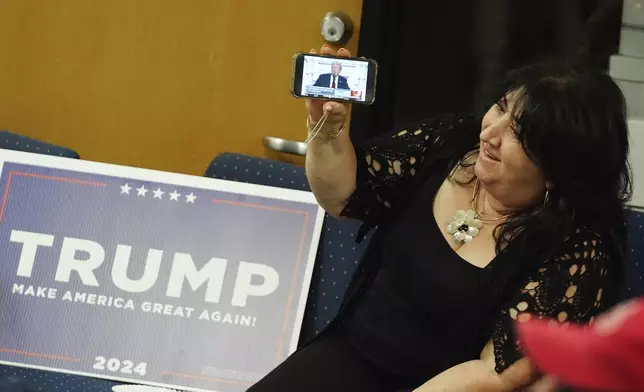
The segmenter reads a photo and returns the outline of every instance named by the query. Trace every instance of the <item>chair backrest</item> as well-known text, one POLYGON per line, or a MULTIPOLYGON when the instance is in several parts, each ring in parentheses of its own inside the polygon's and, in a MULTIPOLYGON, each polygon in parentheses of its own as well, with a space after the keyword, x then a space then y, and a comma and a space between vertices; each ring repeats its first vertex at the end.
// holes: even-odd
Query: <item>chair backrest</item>
POLYGON ((68 148, 58 146, 20 135, 7 131, 0 131, 0 149, 4 149, 27 152, 71 158, 76 159, 80 158, 78 152, 68 148))
POLYGON ((626 276, 627 290, 626 295, 630 298, 638 296, 644 296, 644 211, 638 210, 629 211, 628 223, 629 245, 629 252, 627 256, 627 267, 626 276))
MULTIPOLYGON (((360 222, 347 220, 339 220, 326 215, 324 222, 302 328, 300 342, 305 342, 320 332, 336 315, 349 282, 355 271, 367 242, 366 238, 361 244, 355 244, 355 238, 360 222)), ((303 168, 290 164, 262 158, 258 158, 232 153, 222 153, 213 160, 205 174, 209 177, 276 187, 308 191, 310 190, 303 168)))

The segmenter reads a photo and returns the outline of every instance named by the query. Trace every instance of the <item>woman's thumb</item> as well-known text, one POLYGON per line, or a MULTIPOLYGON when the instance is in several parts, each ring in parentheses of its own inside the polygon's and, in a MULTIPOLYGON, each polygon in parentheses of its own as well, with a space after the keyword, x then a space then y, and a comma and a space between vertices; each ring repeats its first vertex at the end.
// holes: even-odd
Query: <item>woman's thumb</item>
POLYGON ((342 104, 335 102, 326 102, 323 107, 323 111, 329 113, 329 115, 334 114, 341 114, 343 110, 343 108, 342 104))

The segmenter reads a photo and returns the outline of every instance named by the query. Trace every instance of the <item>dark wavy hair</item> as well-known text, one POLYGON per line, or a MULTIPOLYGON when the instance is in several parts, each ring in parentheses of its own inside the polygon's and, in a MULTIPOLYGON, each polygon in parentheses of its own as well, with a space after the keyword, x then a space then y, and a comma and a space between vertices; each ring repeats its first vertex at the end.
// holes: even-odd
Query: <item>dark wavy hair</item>
POLYGON ((632 186, 631 173, 627 158, 629 147, 625 98, 613 79, 601 71, 581 67, 565 62, 547 61, 534 65, 526 66, 509 72, 498 95, 503 100, 509 92, 515 92, 517 99, 512 115, 516 124, 516 136, 528 156, 543 172, 547 181, 553 185, 546 203, 530 207, 516 214, 496 229, 497 254, 505 247, 509 240, 523 242, 524 249, 532 249, 535 245, 560 244, 577 228, 586 228, 600 235, 611 251, 618 274, 623 274, 623 263, 627 246, 627 231, 624 204, 630 199, 632 186))

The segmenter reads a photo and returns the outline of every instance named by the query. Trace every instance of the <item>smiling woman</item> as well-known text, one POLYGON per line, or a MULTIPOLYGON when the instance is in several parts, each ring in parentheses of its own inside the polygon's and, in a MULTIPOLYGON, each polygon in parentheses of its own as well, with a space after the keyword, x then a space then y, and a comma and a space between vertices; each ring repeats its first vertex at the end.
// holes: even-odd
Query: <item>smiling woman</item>
POLYGON ((482 121, 482 128, 479 158, 475 165, 475 174, 478 181, 482 182, 485 189, 497 188, 497 192, 505 192, 509 194, 504 202, 505 206, 521 208, 526 205, 534 205, 542 198, 547 188, 546 181, 543 174, 535 162, 530 159, 517 139, 515 119, 512 115, 514 108, 517 104, 517 92, 511 92, 506 95, 486 113, 482 121))
MULTIPOLYGON (((481 119, 470 115, 444 115, 418 122, 381 138, 354 145, 346 132, 341 132, 348 108, 335 102, 308 101, 309 122, 315 124, 325 111, 329 113, 325 126, 309 145, 306 166, 309 182, 320 204, 332 215, 361 219, 364 223, 361 234, 377 226, 339 316, 329 328, 248 391, 255 392, 291 390, 324 391, 393 391, 410 388, 425 391, 512 391, 531 379, 529 367, 511 367, 523 355, 512 324, 546 316, 561 323, 586 322, 616 301, 620 291, 625 243, 624 203, 630 195, 630 179, 627 161, 628 141, 623 95, 607 75, 558 63, 544 63, 510 72, 498 95, 499 99, 481 119), (510 368, 512 377, 501 377, 510 368)), ((321 52, 331 54, 329 47, 321 52)))

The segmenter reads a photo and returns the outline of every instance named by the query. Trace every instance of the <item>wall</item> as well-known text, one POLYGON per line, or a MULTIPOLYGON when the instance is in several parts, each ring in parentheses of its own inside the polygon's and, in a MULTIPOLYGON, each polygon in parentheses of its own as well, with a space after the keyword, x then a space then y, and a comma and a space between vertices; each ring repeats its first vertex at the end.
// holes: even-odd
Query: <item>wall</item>
POLYGON ((631 146, 630 161, 633 172, 634 188, 634 192, 631 205, 637 207, 644 209, 644 119, 633 119, 629 121, 629 128, 631 139, 631 146))
MULTIPOLYGON (((208 163, 220 151, 231 151, 257 155, 268 155, 261 138, 266 135, 302 140, 306 134, 303 104, 289 95, 292 54, 321 45, 320 22, 326 11, 343 9, 356 21, 360 20, 361 0, 321 0, 314 2, 294 0, 92 0, 2 0, 0 6, 0 129, 5 129, 77 149, 85 159, 202 175, 208 163)), ((348 47, 355 49, 357 41, 355 37, 348 47)))
POLYGON ((621 35, 619 53, 611 58, 610 72, 620 86, 627 100, 629 112, 629 116, 633 118, 644 118, 644 0, 625 0, 623 6, 621 35))
POLYGON ((622 27, 619 53, 611 57, 610 74, 621 87, 626 99, 629 113, 629 129, 631 141, 630 148, 630 161, 633 173, 634 187, 634 193, 631 205, 644 209, 644 0, 624 0, 622 19, 622 27))

